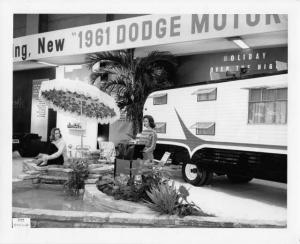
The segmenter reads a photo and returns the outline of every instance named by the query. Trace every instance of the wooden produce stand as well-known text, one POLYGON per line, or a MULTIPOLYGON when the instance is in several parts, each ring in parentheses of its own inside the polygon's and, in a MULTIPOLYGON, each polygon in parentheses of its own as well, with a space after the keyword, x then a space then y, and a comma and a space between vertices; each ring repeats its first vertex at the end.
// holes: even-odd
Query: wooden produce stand
POLYGON ((123 143, 119 144, 119 148, 118 153, 116 157, 114 168, 114 177, 117 175, 123 174, 128 175, 132 177, 138 173, 140 162, 143 158, 143 150, 145 146, 145 145, 141 144, 123 143))

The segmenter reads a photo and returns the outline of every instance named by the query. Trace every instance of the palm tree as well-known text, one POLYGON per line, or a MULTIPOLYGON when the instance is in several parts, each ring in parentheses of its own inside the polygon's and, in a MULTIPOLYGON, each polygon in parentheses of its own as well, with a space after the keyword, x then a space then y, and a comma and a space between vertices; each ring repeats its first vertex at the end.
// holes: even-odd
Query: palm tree
POLYGON ((90 74, 90 82, 103 91, 114 96, 120 109, 126 113, 126 117, 132 122, 132 133, 134 137, 141 129, 143 113, 143 106, 148 95, 155 90, 168 87, 174 84, 174 80, 176 72, 177 62, 175 56, 168 52, 164 52, 154 51, 150 53, 145 57, 139 58, 134 58, 134 49, 126 49, 128 50, 109 51, 88 55, 86 62, 90 70, 97 64, 100 66, 90 74))

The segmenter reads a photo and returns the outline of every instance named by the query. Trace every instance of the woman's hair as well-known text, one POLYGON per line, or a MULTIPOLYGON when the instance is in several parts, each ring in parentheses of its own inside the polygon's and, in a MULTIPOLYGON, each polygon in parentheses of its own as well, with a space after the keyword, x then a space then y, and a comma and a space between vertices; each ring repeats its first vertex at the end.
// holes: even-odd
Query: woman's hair
POLYGON ((148 119, 149 123, 149 125, 153 130, 155 127, 155 125, 153 117, 149 115, 145 115, 143 118, 144 121, 145 118, 148 119))
POLYGON ((59 128, 52 128, 51 131, 50 137, 50 141, 54 141, 55 139, 55 131, 57 131, 58 130, 60 134, 60 139, 62 136, 61 132, 59 128))

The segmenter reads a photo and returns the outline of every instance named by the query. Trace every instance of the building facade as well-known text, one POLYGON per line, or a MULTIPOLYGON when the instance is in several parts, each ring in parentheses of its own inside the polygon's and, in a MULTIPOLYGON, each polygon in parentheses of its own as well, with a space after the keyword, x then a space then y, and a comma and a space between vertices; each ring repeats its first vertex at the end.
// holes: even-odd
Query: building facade
MULTIPOLYGON (((85 55, 89 53, 130 48, 135 48, 135 56, 141 57, 154 50, 163 51, 169 51, 177 56, 179 64, 177 72, 174 76, 175 86, 180 86, 239 76, 260 74, 266 76, 281 71, 287 70, 288 53, 287 28, 287 16, 275 14, 260 15, 240 14, 229 15, 223 14, 184 15, 96 14, 89 15, 83 14, 15 14, 14 19, 14 40, 13 55, 14 59, 13 102, 13 133, 38 133, 46 142, 52 127, 60 127, 68 144, 77 145, 80 139, 77 135, 69 131, 66 122, 74 122, 73 120, 44 107, 38 99, 37 92, 41 81, 48 79, 66 78, 88 82, 90 72, 84 65, 85 55), (239 40, 248 45, 247 47, 239 46, 239 40)), ((121 120, 111 125, 100 125, 96 123, 88 123, 84 141, 92 148, 96 148, 98 137, 113 141, 116 145, 120 140, 125 139, 130 127, 126 121, 121 120)))

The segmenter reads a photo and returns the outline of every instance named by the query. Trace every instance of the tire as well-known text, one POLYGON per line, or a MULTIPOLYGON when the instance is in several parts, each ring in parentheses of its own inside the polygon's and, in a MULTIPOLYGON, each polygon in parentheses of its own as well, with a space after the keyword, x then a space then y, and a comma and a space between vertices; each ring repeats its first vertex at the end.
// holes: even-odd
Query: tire
POLYGON ((213 173, 203 169, 197 167, 196 165, 192 164, 186 164, 186 163, 182 165, 182 175, 185 181, 193 185, 198 186, 202 186, 206 184, 211 180, 213 173))
POLYGON ((253 177, 246 176, 242 176, 227 174, 227 176, 228 180, 232 183, 246 183, 250 182, 253 178, 253 177))

